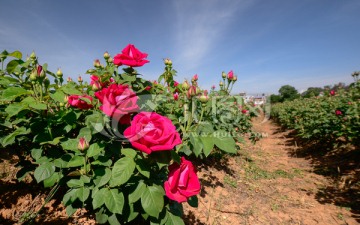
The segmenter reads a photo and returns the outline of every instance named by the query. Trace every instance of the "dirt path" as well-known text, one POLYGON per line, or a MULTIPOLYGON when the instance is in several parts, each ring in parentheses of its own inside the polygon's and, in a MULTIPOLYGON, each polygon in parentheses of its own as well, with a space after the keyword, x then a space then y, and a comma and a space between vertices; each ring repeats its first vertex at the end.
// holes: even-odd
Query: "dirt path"
MULTIPOLYGON (((217 165, 216 160, 208 162, 209 166, 202 166, 199 170, 203 187, 203 190, 199 199, 199 207, 196 209, 185 206, 188 224, 222 224, 249 224, 253 225, 276 224, 319 224, 323 225, 354 224, 360 224, 360 213, 351 210, 349 200, 359 204, 359 188, 357 194, 352 196, 348 199, 334 200, 335 193, 326 190, 334 190, 334 187, 341 189, 341 182, 335 184, 333 179, 314 173, 314 160, 302 156, 296 142, 289 136, 289 132, 284 132, 272 121, 261 123, 262 119, 258 118, 254 123, 254 129, 264 134, 263 138, 254 146, 249 143, 241 145, 240 155, 232 157, 223 158, 217 165)), ((340 195, 336 197, 344 197, 340 195)))

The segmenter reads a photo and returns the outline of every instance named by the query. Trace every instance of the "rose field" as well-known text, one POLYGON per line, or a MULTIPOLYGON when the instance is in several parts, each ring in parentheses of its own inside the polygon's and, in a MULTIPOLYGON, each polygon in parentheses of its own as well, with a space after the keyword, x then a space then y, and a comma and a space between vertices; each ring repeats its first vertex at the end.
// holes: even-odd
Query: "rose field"
POLYGON ((187 80, 181 81, 176 79, 177 73, 171 59, 164 59, 164 72, 155 80, 149 80, 140 70, 149 63, 148 55, 129 43, 120 53, 112 56, 107 52, 86 71, 90 83, 80 76, 74 81, 60 70, 50 71, 42 58, 33 52, 25 58, 20 51, 0 52, 0 224, 158 224, 162 225, 201 224, 360 224, 360 89, 359 72, 353 72, 354 82, 344 87, 324 91, 323 95, 297 99, 273 104, 268 103, 260 105, 245 101, 241 96, 232 94, 232 88, 239 81, 235 71, 219 72, 220 83, 208 90, 201 88, 197 81, 203 78, 196 74, 187 80))

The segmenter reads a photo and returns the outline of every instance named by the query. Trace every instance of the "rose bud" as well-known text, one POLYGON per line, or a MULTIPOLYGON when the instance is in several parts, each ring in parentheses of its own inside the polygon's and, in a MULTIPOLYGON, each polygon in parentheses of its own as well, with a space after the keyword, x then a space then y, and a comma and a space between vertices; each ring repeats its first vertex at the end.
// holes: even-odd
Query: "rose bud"
POLYGON ((105 60, 109 59, 110 57, 109 53, 106 51, 103 56, 105 60))
POLYGON ((331 90, 330 93, 331 96, 333 96, 337 93, 333 90, 331 90))
POLYGON ((37 76, 41 78, 44 78, 45 76, 45 71, 44 73, 43 69, 41 65, 38 65, 37 68, 37 76))
POLYGON ((214 85, 212 85, 211 89, 214 90, 215 90, 216 86, 214 85))
POLYGON ((171 66, 172 65, 172 61, 170 59, 166 58, 164 61, 165 65, 167 65, 171 66))
POLYGON ((30 56, 30 57, 32 60, 36 59, 36 55, 34 51, 33 51, 30 56))
POLYGON ((174 81, 174 87, 177 87, 179 84, 177 81, 174 81))
POLYGON ((113 63, 113 58, 109 57, 107 60, 108 63, 113 63))
POLYGON ((81 76, 78 77, 78 82, 81 83, 83 82, 83 80, 81 76))
POLYGON ((182 89, 184 90, 188 90, 190 87, 189 83, 185 80, 182 84, 182 89))
POLYGON ((234 76, 232 69, 230 72, 229 70, 229 73, 227 75, 228 80, 233 80, 234 76))
POLYGON ((342 111, 340 110, 336 110, 335 113, 337 116, 342 115, 342 111))
POLYGON ((63 74, 60 68, 59 68, 56 73, 56 74, 60 79, 63 75, 63 74))
POLYGON ((36 81, 36 80, 38 76, 37 77, 37 72, 34 70, 33 70, 30 75, 29 77, 31 81, 36 81))
POLYGON ((220 81, 219 85, 221 88, 224 84, 222 81, 220 81))
POLYGON ((204 94, 199 97, 200 102, 204 103, 208 102, 209 98, 209 96, 208 96, 204 94))
POLYGON ((224 78, 225 79, 227 75, 226 74, 225 72, 222 72, 222 78, 224 78))
POLYGON ((191 97, 195 96, 197 92, 197 88, 195 86, 191 86, 188 91, 188 96, 192 96, 191 97))
POLYGON ((84 137, 81 137, 79 140, 78 146, 78 150, 83 151, 87 150, 89 148, 89 144, 84 137))
POLYGON ((101 67, 101 63, 100 63, 99 59, 96 59, 93 64, 95 66, 93 67, 100 68, 101 67))
POLYGON ((91 74, 95 72, 95 70, 93 69, 89 69, 85 72, 88 74, 91 74))
POLYGON ((198 80, 198 76, 199 75, 195 74, 192 79, 192 81, 197 81, 198 80))
POLYGON ((67 80, 67 82, 72 82, 72 78, 70 77, 68 77, 67 80))
POLYGON ((237 76, 234 75, 233 79, 232 79, 235 83, 237 80, 237 76))
POLYGON ((178 93, 174 93, 173 96, 173 97, 175 101, 178 100, 179 96, 179 94, 178 93))

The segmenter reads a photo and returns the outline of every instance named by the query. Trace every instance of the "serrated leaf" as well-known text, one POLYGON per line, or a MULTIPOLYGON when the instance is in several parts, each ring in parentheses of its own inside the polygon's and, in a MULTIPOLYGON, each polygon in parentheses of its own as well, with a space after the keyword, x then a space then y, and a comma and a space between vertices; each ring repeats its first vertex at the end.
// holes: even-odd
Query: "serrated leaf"
POLYGON ((45 162, 35 169, 34 174, 34 176, 35 178, 38 183, 50 177, 55 171, 55 167, 52 163, 48 162, 45 162))
POLYGON ((123 148, 122 150, 121 148, 121 153, 126 156, 132 158, 136 158, 134 157, 138 154, 137 153, 134 149, 128 148, 123 148))
POLYGON ((237 153, 235 140, 231 137, 229 133, 224 131, 217 131, 220 133, 214 132, 213 136, 214 136, 213 140, 215 145, 220 149, 223 151, 230 153, 237 153))
POLYGON ((31 156, 36 160, 40 158, 42 154, 42 149, 32 149, 31 152, 31 156))
POLYGON ((1 101, 11 101, 15 99, 15 98, 19 96, 28 94, 28 91, 20 87, 8 87, 10 88, 6 88, 2 93, 1 101))
POLYGON ((8 115, 9 118, 13 116, 17 115, 23 110, 28 109, 28 106, 26 104, 18 103, 14 103, 9 105, 8 105, 5 110, 5 111, 8 115))
POLYGON ((13 144, 15 141, 16 136, 21 135, 25 135, 30 133, 30 130, 25 128, 26 127, 20 127, 13 132, 3 138, 1 142, 2 142, 3 147, 7 146, 8 145, 13 144))
POLYGON ((200 137, 200 138, 203 145, 203 151, 206 157, 208 157, 209 156, 211 152, 214 147, 214 143, 213 138, 212 136, 204 136, 200 137))
POLYGON ((67 162, 67 167, 76 167, 84 165, 84 160, 86 159, 82 156, 79 156, 75 155, 75 157, 74 155, 68 163, 67 162))
POLYGON ((112 214, 108 219, 109 224, 112 225, 121 225, 116 216, 116 214, 112 214))
POLYGON ((76 212, 77 208, 75 208, 71 205, 68 205, 66 208, 66 212, 68 216, 69 217, 70 217, 76 212))
POLYGON ((119 193, 118 189, 110 189, 112 190, 105 189, 104 194, 105 204, 107 208, 108 208, 110 212, 115 213, 121 214, 124 206, 124 197, 123 193, 119 193))
POLYGON ((47 105, 46 104, 37 102, 38 103, 30 105, 28 106, 34 109, 41 110, 46 110, 47 109, 47 105))
POLYGON ((144 176, 148 178, 150 178, 150 168, 146 161, 142 159, 137 159, 136 162, 136 169, 144 176))
POLYGON ((133 203, 139 200, 142 194, 145 190, 146 188, 146 184, 145 186, 144 182, 140 181, 138 185, 134 191, 130 195, 129 193, 128 200, 129 198, 129 203, 133 203))
POLYGON ((160 212, 163 210, 164 204, 164 191, 161 187, 157 186, 153 185, 155 186, 148 186, 142 194, 141 199, 141 203, 144 210, 147 214, 156 218, 158 217, 160 212))
POLYGON ((100 187, 108 183, 111 177, 111 170, 108 168, 97 168, 99 169, 95 169, 94 172, 95 175, 93 180, 94 184, 98 187, 100 187))
POLYGON ((89 196, 90 194, 90 189, 87 187, 83 187, 85 186, 78 188, 76 192, 76 196, 80 201, 85 202, 89 196))
POLYGON ((90 145, 89 149, 87 151, 87 156, 89 157, 93 157, 99 155, 101 152, 102 151, 104 150, 104 146, 99 145, 101 144, 95 143, 91 145, 90 145))
POLYGON ((84 186, 84 182, 82 180, 78 179, 72 179, 68 181, 67 184, 68 187, 72 188, 77 187, 75 188, 80 187, 84 186))
POLYGON ((19 51, 14 51, 14 52, 7 54, 10 56, 14 57, 18 59, 21 59, 22 57, 22 53, 19 51))
POLYGON ((110 186, 112 187, 121 185, 127 182, 133 174, 133 173, 135 169, 135 163, 133 159, 129 157, 124 157, 115 162, 115 163, 112 170, 112 176, 110 180, 110 186))
POLYGON ((11 60, 7 65, 6 69, 8 73, 13 73, 18 65, 20 64, 20 61, 18 60, 11 60))
POLYGON ((104 197, 106 193, 104 193, 108 191, 108 189, 107 188, 103 188, 99 190, 94 194, 92 204, 94 209, 97 209, 98 208, 104 204, 105 204, 105 199, 104 197))
POLYGON ((167 220, 165 224, 166 225, 185 225, 185 224, 181 217, 178 216, 171 213, 172 212, 166 211, 167 216, 167 220))
POLYGON ((191 132, 190 137, 190 143, 191 143, 193 147, 193 151, 196 156, 199 156, 201 154, 203 147, 203 145, 199 137, 194 135, 191 132))
POLYGON ((58 90, 54 93, 52 94, 50 94, 50 96, 54 101, 61 102, 61 103, 65 101, 65 95, 62 91, 58 90))
POLYGON ((73 84, 69 83, 61 87, 61 91, 62 91, 67 94, 70 95, 82 95, 82 93, 78 90, 76 88, 75 84, 73 84))
POLYGON ((43 181, 44 185, 45 188, 54 186, 60 179, 60 177, 59 173, 53 173, 51 176, 43 181))
POLYGON ((67 150, 78 151, 78 146, 79 140, 77 139, 69 139, 66 141, 61 142, 61 145, 64 150, 67 150))

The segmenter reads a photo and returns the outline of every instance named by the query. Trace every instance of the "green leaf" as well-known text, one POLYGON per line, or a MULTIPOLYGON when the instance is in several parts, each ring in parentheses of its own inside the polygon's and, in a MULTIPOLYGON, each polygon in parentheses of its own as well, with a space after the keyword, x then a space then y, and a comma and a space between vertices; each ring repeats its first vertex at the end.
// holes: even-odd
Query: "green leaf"
POLYGON ((146 187, 146 186, 143 181, 140 181, 138 185, 134 191, 130 195, 129 193, 128 200, 129 198, 129 203, 133 203, 139 200, 143 192, 145 191, 146 187))
POLYGON ((203 147, 203 151, 206 157, 208 157, 209 156, 211 152, 214 147, 214 141, 212 136, 201 136, 200 138, 204 148, 203 147))
POLYGON ((48 144, 52 145, 56 145, 59 144, 61 139, 65 137, 61 136, 59 137, 57 137, 52 140, 53 141, 41 142, 40 145, 48 144))
POLYGON ((87 187, 81 187, 75 190, 77 190, 76 192, 76 196, 80 201, 85 202, 89 196, 90 194, 90 189, 87 187))
POLYGON ((55 167, 52 163, 48 162, 45 162, 35 169, 34 174, 34 176, 35 178, 38 183, 50 177, 55 171, 55 167))
POLYGON ((136 162, 136 169, 144 176, 148 178, 150 178, 150 168, 147 162, 143 159, 137 159, 136 162))
POLYGON ((191 132, 190 135, 190 143, 191 143, 193 147, 193 151, 196 156, 199 156, 201 154, 203 147, 203 145, 199 137, 194 135, 191 132))
POLYGON ((55 101, 62 103, 66 100, 63 99, 65 99, 65 95, 62 91, 58 90, 54 93, 49 95, 51 96, 50 97, 55 101))
POLYGON ((105 205, 105 199, 104 197, 106 193, 107 195, 108 190, 107 188, 103 188, 101 189, 94 194, 92 204, 94 209, 96 209, 103 205, 104 203, 105 205))
POLYGON ((155 186, 148 186, 144 191, 142 194, 141 199, 141 203, 144 210, 147 214, 156 218, 160 215, 158 214, 163 210, 164 204, 164 191, 162 187, 154 185, 155 186))
POLYGON ((63 141, 61 144, 62 148, 65 150, 79 151, 78 150, 78 146, 79 140, 77 139, 68 139, 67 141, 63 141))
POLYGON ((110 189, 112 190, 105 189, 104 194, 105 204, 107 208, 108 208, 110 212, 115 213, 121 214, 123 209, 125 200, 124 197, 123 193, 119 193, 118 189, 110 189))
POLYGON ((87 151, 87 156, 89 157, 93 157, 99 155, 101 152, 102 151, 104 150, 104 146, 97 143, 93 143, 95 144, 90 145, 89 149, 87 151))
POLYGON ((189 198, 187 202, 188 202, 189 205, 196 208, 197 206, 198 208, 198 200, 197 196, 193 196, 189 198))
POLYGON ((220 149, 226 152, 231 153, 237 153, 236 146, 236 144, 233 138, 234 137, 231 137, 229 133, 224 131, 217 131, 216 133, 215 131, 213 136, 214 136, 213 140, 215 145, 220 149), (217 133, 218 132, 220 133, 217 133))
POLYGON ((185 224, 181 217, 178 216, 173 214, 169 211, 166 211, 167 216, 167 220, 165 224, 166 225, 185 225, 185 224))
POLYGON ((124 157, 115 162, 115 163, 112 170, 112 176, 110 180, 110 186, 112 187, 121 185, 127 182, 133 174, 133 173, 135 169, 135 163, 133 159, 133 158, 128 157, 124 157))
POLYGON ((96 222, 100 224, 105 224, 108 220, 108 215, 104 213, 105 209, 103 208, 101 208, 100 211, 99 211, 95 213, 96 217, 96 222))
POLYGON ((15 51, 9 54, 7 55, 20 59, 22 58, 22 53, 19 51, 15 51))
POLYGON ((36 160, 40 158, 42 154, 42 149, 35 149, 35 148, 31 150, 31 156, 36 160))
POLYGON ((6 146, 12 144, 15 142, 15 137, 19 135, 25 135, 30 133, 30 130, 25 128, 26 127, 19 127, 19 128, 10 134, 6 136, 2 139, 2 144, 4 148, 6 146))
POLYGON ((76 167, 84 165, 84 160, 86 159, 82 156, 78 156, 76 155, 74 156, 73 156, 69 162, 68 161, 67 167, 76 167))
POLYGON ((47 109, 47 105, 46 104, 37 102, 36 104, 30 105, 28 106, 34 109, 41 110, 46 110, 47 109))
POLYGON ((94 184, 98 187, 100 187, 108 183, 111 177, 111 170, 108 168, 97 168, 99 169, 95 169, 94 172, 95 175, 93 180, 94 184))
POLYGON ((1 99, 3 101, 11 101, 15 99, 15 98, 19 96, 28 94, 28 91, 20 87, 11 87, 7 88, 3 91, 1 99))
POLYGON ((73 188, 75 187, 76 188, 84 186, 84 182, 82 180, 78 179, 72 179, 68 181, 67 184, 68 187, 73 188))
POLYGON ((91 129, 87 127, 82 127, 84 128, 81 128, 77 137, 79 140, 82 136, 83 137, 88 141, 86 142, 90 143, 92 137, 91 133, 91 129))
POLYGON ((108 221, 110 225, 121 225, 118 220, 116 216, 116 214, 114 214, 108 218, 108 221))
POLYGON ((8 73, 13 73, 18 65, 20 64, 20 60, 11 60, 7 65, 6 69, 8 73))
POLYGON ((71 205, 68 205, 66 208, 66 212, 69 218, 70 217, 77 211, 77 208, 75 208, 71 205))
POLYGON ((94 134, 102 131, 104 127, 104 115, 102 113, 98 112, 94 112, 94 113, 90 115, 85 118, 85 122, 86 126, 91 128, 92 134, 94 134))
POLYGON ((136 158, 134 157, 138 154, 137 153, 134 149, 130 148, 123 148, 122 150, 121 148, 121 153, 126 156, 132 158, 136 158))
POLYGON ((76 88, 75 84, 74 84, 69 83, 61 87, 61 90, 65 93, 69 95, 82 95, 82 93, 78 90, 76 88))
POLYGON ((13 116, 17 115, 23 110, 28 109, 28 106, 26 104, 18 103, 14 103, 9 105, 8 105, 5 110, 5 111, 8 115, 9 118, 13 116))
POLYGON ((44 186, 45 188, 54 186, 60 179, 61 178, 59 173, 53 173, 51 176, 43 181, 44 182, 44 186))

